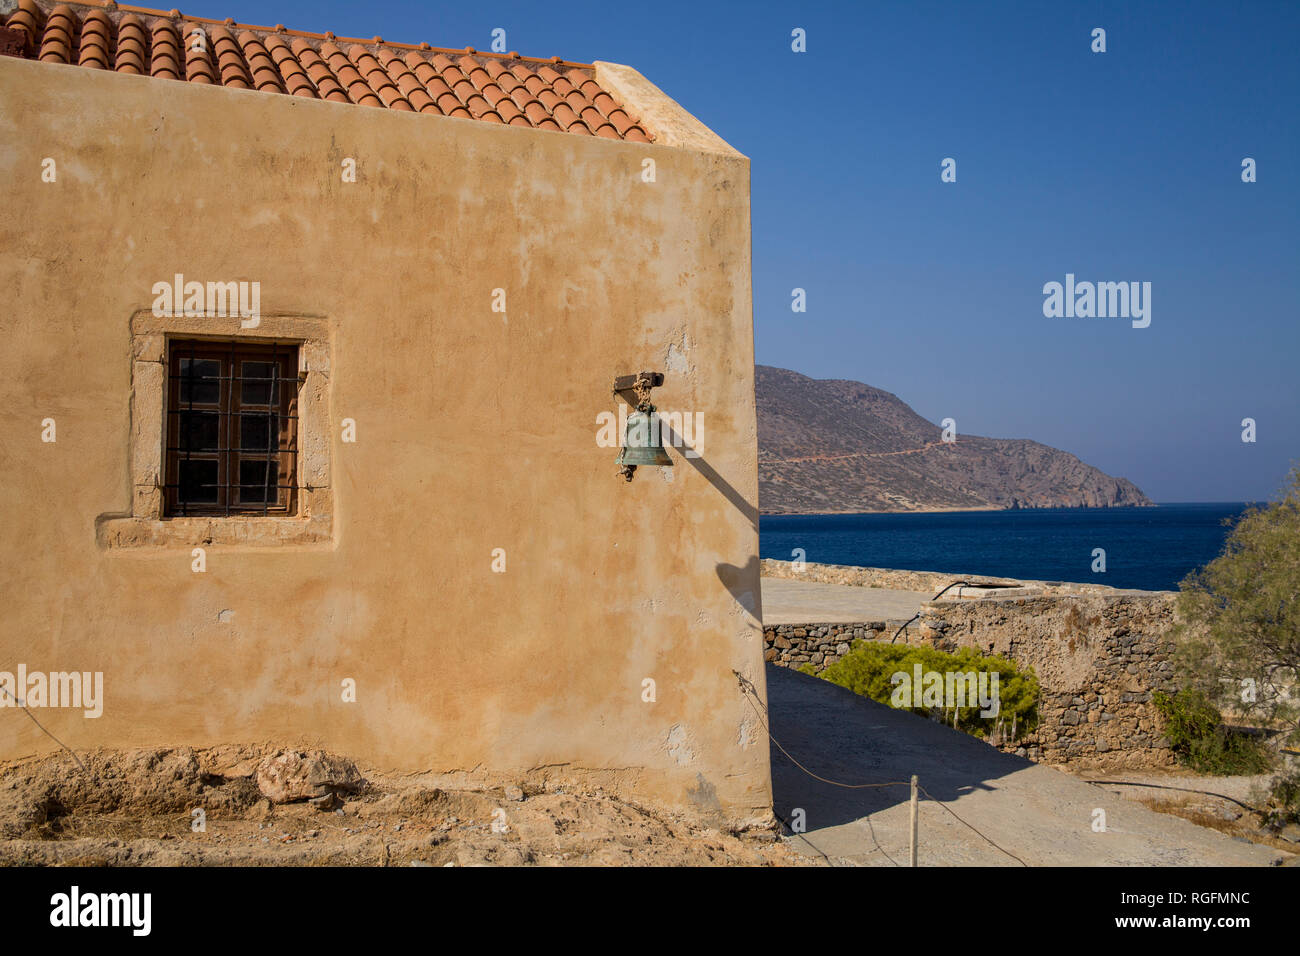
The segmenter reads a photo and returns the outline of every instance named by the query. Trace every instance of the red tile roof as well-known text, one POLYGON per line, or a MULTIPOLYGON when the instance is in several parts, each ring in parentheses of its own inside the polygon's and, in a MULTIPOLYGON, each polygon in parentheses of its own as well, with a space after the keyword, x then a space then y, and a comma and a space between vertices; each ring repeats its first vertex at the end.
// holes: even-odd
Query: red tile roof
POLYGON ((252 89, 353 104, 457 117, 645 143, 653 138, 594 78, 594 66, 563 61, 558 57, 546 60, 499 54, 387 42, 381 38, 353 39, 288 30, 282 26, 256 27, 122 5, 106 0, 54 4, 44 0, 20 0, 2 30, 25 58, 242 89, 252 89), (202 44, 193 40, 196 30, 204 36, 202 44))

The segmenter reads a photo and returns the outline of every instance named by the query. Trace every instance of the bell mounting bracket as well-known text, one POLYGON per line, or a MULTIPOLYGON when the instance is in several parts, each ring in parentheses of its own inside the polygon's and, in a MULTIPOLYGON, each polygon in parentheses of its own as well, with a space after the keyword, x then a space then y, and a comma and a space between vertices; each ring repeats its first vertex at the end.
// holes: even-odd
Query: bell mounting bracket
POLYGON ((644 371, 636 374, 619 376, 615 378, 612 390, 614 395, 623 397, 628 404, 644 412, 650 403, 650 390, 663 385, 664 379, 664 373, 644 371), (634 402, 629 396, 635 397, 634 402))

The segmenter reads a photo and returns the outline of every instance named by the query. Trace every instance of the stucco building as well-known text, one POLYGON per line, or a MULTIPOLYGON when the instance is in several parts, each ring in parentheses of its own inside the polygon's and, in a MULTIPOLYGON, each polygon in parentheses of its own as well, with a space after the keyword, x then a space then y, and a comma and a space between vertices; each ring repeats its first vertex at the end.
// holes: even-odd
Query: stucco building
MULTIPOLYGON (((114 5, 2 0, 0 40, 1 309, 0 390, 0 664, 42 725, 74 750, 271 741, 330 749, 370 766, 494 775, 510 780, 577 779, 738 824, 770 813, 768 738, 738 675, 762 695, 748 161, 632 69, 255 27, 114 5), (618 407, 613 378, 645 370, 665 373, 653 402, 696 423, 669 468, 643 468, 621 481, 599 422, 618 407), (103 675, 99 716, 68 700, 72 675, 103 675)), ((0 759, 57 748, 8 698, 0 710, 0 759)))

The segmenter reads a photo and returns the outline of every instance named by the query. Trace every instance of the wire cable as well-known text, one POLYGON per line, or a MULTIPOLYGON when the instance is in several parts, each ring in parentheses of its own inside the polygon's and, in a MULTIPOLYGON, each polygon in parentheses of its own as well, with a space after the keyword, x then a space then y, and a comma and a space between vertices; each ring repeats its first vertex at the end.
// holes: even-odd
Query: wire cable
POLYGON ((38 728, 68 752, 84 773, 87 769, 75 752, 44 727, 30 711, 24 702, 15 697, 2 687, 0 690, 10 698, 22 709, 38 728))
MULTIPOLYGON (((918 619, 922 614, 919 610, 915 615, 901 626, 895 633, 891 639, 890 644, 894 643, 899 635, 914 621, 918 619)), ((968 586, 969 582, 962 580, 952 582, 935 595, 930 601, 936 600, 954 586, 968 586)))
POLYGON ((918 784, 918 790, 941 807, 947 812, 999 851, 1014 859, 1025 867, 1029 866, 1024 860, 999 845, 975 827, 960 817, 943 802, 936 799, 923 787, 918 784))
MULTIPOLYGON (((754 700, 750 700, 751 694, 757 701, 759 698, 752 682, 733 669, 733 673, 737 678, 744 696, 754 710, 772 742, 797 768, 810 777, 826 784, 847 789, 857 789, 880 788, 892 786, 911 786, 911 782, 895 781, 871 784, 848 784, 826 778, 812 772, 789 753, 772 734, 764 714, 754 700)), ((978 829, 951 810, 944 802, 937 799, 918 783, 917 787, 918 791, 937 804, 953 817, 996 849, 1015 860, 1025 867, 1030 866, 1023 859, 1002 847, 978 829)), ((872 833, 874 841, 874 827, 872 833)))

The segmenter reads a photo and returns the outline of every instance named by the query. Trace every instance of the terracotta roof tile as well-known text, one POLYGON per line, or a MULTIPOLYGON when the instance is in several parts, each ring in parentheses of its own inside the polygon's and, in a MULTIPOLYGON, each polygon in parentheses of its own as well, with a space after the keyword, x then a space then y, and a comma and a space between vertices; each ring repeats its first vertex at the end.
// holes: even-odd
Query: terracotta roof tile
POLYGON ((252 78, 253 88, 266 92, 286 92, 278 70, 264 44, 258 36, 250 31, 244 31, 239 35, 238 40, 252 78))
POLYGON ((348 58, 365 80, 370 89, 374 90, 376 94, 388 108, 403 111, 413 111, 412 107, 395 82, 395 78, 387 72, 376 56, 359 44, 352 44, 347 51, 348 58))
POLYGON ((530 122, 535 126, 540 124, 544 120, 550 118, 544 106, 535 99, 525 105, 523 112, 530 122))
POLYGON ((508 125, 531 125, 522 111, 509 98, 502 94, 502 98, 494 104, 496 111, 508 125))
POLYGON ((430 99, 430 104, 422 107, 422 111, 440 114, 446 114, 444 107, 455 108, 459 103, 431 63, 415 52, 405 54, 403 62, 425 90, 430 99))
POLYGON ((494 81, 500 82, 503 75, 509 74, 507 68, 500 59, 489 59, 484 64, 485 70, 494 81))
POLYGON ((595 134, 604 138, 621 139, 621 135, 617 128, 599 113, 594 107, 589 106, 580 114, 582 119, 595 134))
POLYGON ((566 104, 557 100, 553 105, 547 102, 547 94, 551 91, 544 91, 541 98, 543 104, 549 107, 554 118, 566 129, 581 122, 575 112, 566 104))
POLYGON ((529 93, 536 96, 540 90, 548 88, 548 84, 537 74, 529 71, 525 66, 511 66, 511 72, 529 93))
POLYGON ((226 26, 218 25, 209 30, 213 53, 216 58, 218 72, 221 84, 232 88, 253 89, 252 78, 237 42, 226 26))
POLYGON ((211 51, 211 39, 206 31, 198 24, 186 23, 183 28, 183 40, 185 44, 185 69, 187 81, 200 83, 213 84, 217 82, 217 74, 211 51))
POLYGON ((305 68, 308 76, 314 85, 318 96, 328 101, 345 103, 350 102, 343 87, 318 51, 301 38, 296 38, 291 45, 291 48, 305 68))
POLYGON ((622 111, 616 101, 602 90, 598 93, 590 98, 591 103, 606 116, 612 116, 615 111, 621 112, 622 111))
POLYGON ((112 32, 112 24, 104 10, 93 10, 88 12, 82 23, 80 50, 78 65, 99 69, 109 69, 112 32))
POLYGON ((373 107, 383 107, 384 103, 367 83, 362 74, 338 45, 331 41, 321 44, 321 51, 326 63, 333 72, 344 89, 350 101, 355 104, 373 107))
POLYGON ((622 137, 629 138, 630 133, 639 131, 636 125, 622 109, 616 109, 612 112, 607 114, 608 119, 622 137))
POLYGON ((549 88, 544 88, 537 91, 536 97, 549 112, 554 113, 555 109, 563 103, 553 89, 549 88))
POLYGON ((25 58, 97 69, 398 110, 435 114, 645 143, 652 141, 648 132, 595 79, 592 66, 552 59, 521 58, 517 53, 488 54, 469 47, 456 50, 384 42, 381 38, 347 39, 270 27, 251 26, 117 4, 111 0, 56 3, 51 0, 19 0, 2 25, 26 35, 25 58))
POLYGON ((602 95, 608 96, 594 80, 589 77, 583 76, 581 82, 577 84, 577 88, 585 96, 594 102, 596 97, 602 95))
POLYGON ((172 79, 182 79, 182 69, 181 44, 180 39, 171 23, 167 21, 159 20, 152 25, 150 36, 151 52, 150 75, 172 79))
POLYGON ((316 89, 306 71, 295 56, 289 44, 281 35, 268 36, 264 45, 282 80, 286 91, 293 95, 308 98, 317 98, 316 89))
POLYGON ((491 78, 482 64, 467 54, 457 59, 457 66, 480 90, 484 84, 491 81, 491 78), (481 72, 481 77, 475 76, 481 72))
POLYGON ((443 77, 439 75, 431 64, 426 62, 415 68, 415 73, 424 83, 429 93, 434 99, 437 109, 444 115, 456 115, 465 116, 469 115, 463 104, 454 94, 443 77))
POLYGON ((73 56, 74 42, 73 38, 78 31, 79 25, 73 12, 66 4, 61 4, 53 9, 45 23, 38 59, 45 61, 64 63, 76 62, 77 58, 73 56))
POLYGON ((497 84, 490 82, 487 85, 481 88, 483 97, 491 104, 493 108, 499 110, 502 104, 508 104, 513 105, 506 94, 501 89, 497 84))
POLYGON ((143 75, 146 71, 146 65, 148 58, 148 36, 141 21, 129 13, 117 23, 117 48, 114 69, 118 72, 143 75))

